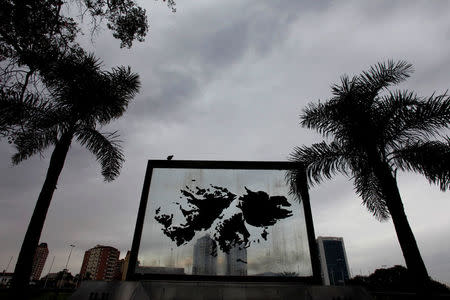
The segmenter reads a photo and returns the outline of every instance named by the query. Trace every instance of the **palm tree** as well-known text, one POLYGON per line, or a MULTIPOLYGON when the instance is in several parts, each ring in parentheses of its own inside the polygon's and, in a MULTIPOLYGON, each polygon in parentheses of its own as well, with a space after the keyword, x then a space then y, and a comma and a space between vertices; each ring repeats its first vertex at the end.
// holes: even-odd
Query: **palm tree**
MULTIPOLYGON (((428 274, 406 216, 396 181, 398 170, 418 172, 426 177, 431 183, 438 184, 443 192, 450 188, 450 139, 441 132, 450 126, 450 97, 446 94, 422 98, 409 91, 389 91, 387 87, 401 82, 408 78, 413 71, 412 65, 404 61, 390 61, 372 66, 369 70, 351 78, 343 76, 340 84, 332 86, 332 96, 328 101, 308 105, 301 114, 301 126, 315 130, 328 140, 313 145, 296 147, 290 156, 291 160, 301 163, 306 167, 308 184, 317 184, 339 173, 343 174, 353 179, 354 187, 367 209, 379 220, 386 220, 391 216, 408 270, 421 288, 425 288, 429 280, 428 274)), ((292 192, 296 193, 303 179, 301 170, 288 173, 292 192)))
POLYGON ((101 173, 106 181, 112 181, 118 176, 124 159, 117 133, 100 133, 100 127, 121 116, 138 91, 140 86, 138 75, 123 67, 113 68, 111 72, 102 71, 100 62, 93 56, 86 54, 81 50, 69 54, 40 70, 42 80, 48 91, 47 95, 28 94, 24 97, 13 91, 3 91, 0 103, 0 127, 16 147, 17 152, 12 159, 15 165, 35 154, 40 153, 50 146, 54 146, 45 180, 39 196, 21 248, 15 269, 13 282, 14 286, 19 288, 27 285, 30 277, 33 255, 38 244, 48 209, 69 149, 73 140, 76 140, 94 154, 101 167, 101 173))

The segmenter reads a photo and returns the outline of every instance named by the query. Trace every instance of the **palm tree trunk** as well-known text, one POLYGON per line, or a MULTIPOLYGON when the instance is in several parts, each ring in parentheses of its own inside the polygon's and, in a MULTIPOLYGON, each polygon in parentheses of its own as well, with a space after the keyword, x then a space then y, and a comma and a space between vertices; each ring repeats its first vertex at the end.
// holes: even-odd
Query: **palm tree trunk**
POLYGON ((56 144, 50 160, 49 166, 43 186, 40 193, 32 216, 20 251, 14 272, 12 284, 15 289, 20 290, 26 287, 30 280, 34 255, 39 242, 49 206, 61 172, 72 140, 73 134, 71 133, 64 133, 56 144))
POLYGON ((390 167, 385 163, 379 162, 374 171, 382 186, 383 192, 387 197, 387 206, 391 216, 396 232, 400 246, 402 250, 406 265, 409 272, 419 291, 425 291, 429 285, 430 279, 425 265, 422 258, 415 238, 406 216, 396 180, 391 171, 390 167))

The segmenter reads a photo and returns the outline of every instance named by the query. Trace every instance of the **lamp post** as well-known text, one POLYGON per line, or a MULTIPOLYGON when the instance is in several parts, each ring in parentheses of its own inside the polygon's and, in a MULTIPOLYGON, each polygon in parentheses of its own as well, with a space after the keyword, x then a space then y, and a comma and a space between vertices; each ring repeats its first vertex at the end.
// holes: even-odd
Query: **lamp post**
POLYGON ((66 263, 65 268, 63 271, 63 275, 59 285, 59 288, 63 287, 66 275, 68 272, 68 265, 71 255, 72 251, 75 246, 76 245, 70 244, 69 246, 71 247, 70 250, 68 258, 66 263))
POLYGON ((70 244, 71 249, 70 250, 68 258, 66 264, 65 268, 67 271, 69 261, 71 256, 72 251, 75 246, 76 245, 70 244))

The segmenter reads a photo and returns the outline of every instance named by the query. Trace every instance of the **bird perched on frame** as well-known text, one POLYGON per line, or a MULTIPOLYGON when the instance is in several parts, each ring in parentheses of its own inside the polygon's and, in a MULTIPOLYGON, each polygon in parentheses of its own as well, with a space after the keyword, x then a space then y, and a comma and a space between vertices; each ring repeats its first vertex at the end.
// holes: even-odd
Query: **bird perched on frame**
POLYGON ((174 155, 169 155, 167 158, 167 160, 172 160, 172 159, 174 155))

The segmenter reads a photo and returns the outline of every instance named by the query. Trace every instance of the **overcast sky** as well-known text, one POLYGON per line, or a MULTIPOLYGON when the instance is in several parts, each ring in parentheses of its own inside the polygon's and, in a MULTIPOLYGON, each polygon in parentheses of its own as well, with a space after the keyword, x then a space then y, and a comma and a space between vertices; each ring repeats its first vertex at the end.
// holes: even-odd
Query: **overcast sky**
MULTIPOLYGON (((66 263, 71 243, 75 245, 68 267, 72 273, 79 273, 84 251, 98 244, 110 245, 119 249, 122 257, 130 248, 147 159, 163 159, 171 153, 178 159, 239 160, 285 160, 295 146, 319 141, 321 136, 300 127, 298 115, 307 103, 330 97, 330 84, 337 83, 342 74, 356 74, 377 62, 389 59, 405 59, 412 63, 416 71, 410 79, 399 87, 414 90, 420 95, 429 95, 434 91, 441 93, 450 87, 450 9, 448 1, 283 1, 209 0, 183 1, 179 0, 175 15, 162 2, 142 1, 149 14, 150 31, 145 43, 136 44, 131 50, 119 49, 119 44, 106 29, 96 37, 94 44, 84 44, 103 60, 106 68, 118 65, 128 65, 141 76, 142 89, 124 117, 109 127, 120 131, 126 158, 120 177, 112 183, 103 183, 98 164, 89 152, 74 143, 71 148, 48 213, 41 240, 48 243, 50 252, 43 274, 47 274, 53 255, 55 259, 52 272, 61 270, 66 263)), ((352 275, 367 274, 382 266, 405 265, 391 220, 381 224, 367 212, 354 192, 350 181, 344 177, 338 177, 310 190, 316 236, 343 236, 352 275)), ((431 276, 450 285, 450 192, 444 193, 418 175, 399 174, 399 185, 408 218, 431 276)), ((18 166, 12 166, 10 158, 15 150, 2 140, 0 147, 0 269, 4 269, 13 256, 8 271, 12 271, 49 162, 49 156, 32 158, 18 166)))

